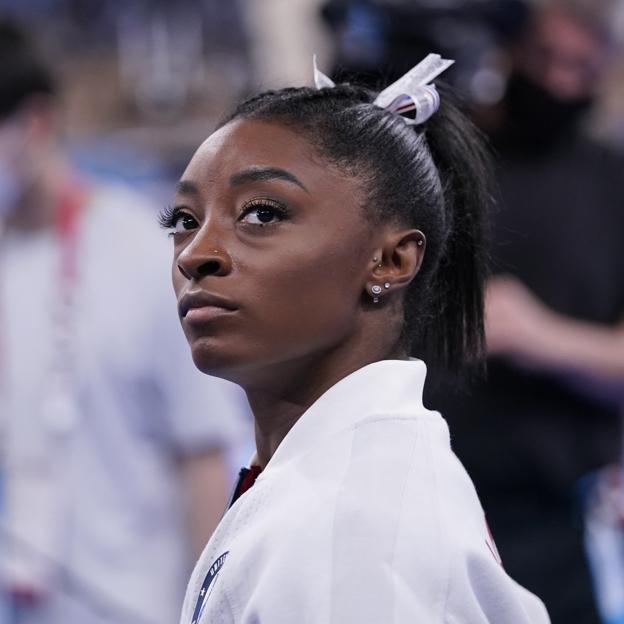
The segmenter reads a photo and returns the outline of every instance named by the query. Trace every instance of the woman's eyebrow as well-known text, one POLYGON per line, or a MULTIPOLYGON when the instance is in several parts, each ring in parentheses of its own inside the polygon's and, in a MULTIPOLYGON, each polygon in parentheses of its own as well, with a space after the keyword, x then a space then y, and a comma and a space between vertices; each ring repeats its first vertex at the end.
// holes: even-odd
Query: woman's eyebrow
POLYGON ((176 190, 175 188, 177 194, 186 195, 199 195, 199 190, 196 184, 190 181, 186 180, 180 180, 176 185, 176 190))
POLYGON ((309 193, 308 189, 305 186, 295 175, 286 170, 276 167, 253 167, 233 174, 230 178, 230 186, 237 186, 252 182, 274 180, 280 180, 292 183, 298 186, 305 191, 309 193))

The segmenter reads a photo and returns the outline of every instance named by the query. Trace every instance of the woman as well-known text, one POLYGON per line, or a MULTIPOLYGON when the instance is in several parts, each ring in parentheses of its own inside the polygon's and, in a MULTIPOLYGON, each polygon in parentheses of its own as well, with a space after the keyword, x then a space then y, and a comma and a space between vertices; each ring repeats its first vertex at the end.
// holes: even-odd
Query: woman
POLYGON ((483 343, 483 213, 488 202, 486 159, 481 145, 465 118, 446 99, 438 112, 439 94, 428 81, 443 70, 423 73, 421 65, 375 100, 367 90, 332 83, 317 73, 317 87, 266 92, 245 102, 199 147, 178 185, 176 204, 161 217, 174 237, 173 279, 182 323, 195 363, 202 371, 234 381, 245 389, 255 416, 257 452, 250 469, 242 471, 233 502, 200 559, 189 586, 181 623, 434 623, 438 622, 525 624, 549 621, 540 602, 514 583, 502 570, 472 483, 450 449, 448 430, 440 415, 422 407, 425 363, 409 359, 411 344, 424 343, 438 365, 457 366, 480 355, 483 343), (408 108, 409 119, 395 111, 408 108))

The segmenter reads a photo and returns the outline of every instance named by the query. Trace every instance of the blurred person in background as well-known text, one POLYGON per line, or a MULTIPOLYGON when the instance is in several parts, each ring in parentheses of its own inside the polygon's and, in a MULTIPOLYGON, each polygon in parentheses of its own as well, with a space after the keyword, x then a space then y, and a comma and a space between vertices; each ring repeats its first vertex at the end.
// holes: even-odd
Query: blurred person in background
POLYGON ((501 43, 517 32, 526 18, 527 10, 524 0, 447 0, 443 2, 428 0, 329 0, 323 4, 321 13, 334 38, 334 77, 352 80, 374 88, 385 82, 398 79, 413 63, 430 49, 443 50, 446 55, 460 60, 449 74, 448 79, 458 91, 464 93, 467 99, 481 101, 500 95, 501 82, 491 69, 501 43))
POLYGON ((4 508, 0 523, 2 586, 12 611, 11 624, 169 624, 177 618, 190 565, 217 524, 229 490, 225 452, 237 434, 247 404, 237 386, 199 374, 194 368, 178 325, 167 278, 170 251, 157 227, 154 212, 132 191, 83 179, 70 165, 61 141, 61 110, 53 76, 24 34, 5 20, 0 25, 0 273, 0 370, 2 442, 1 468, 6 480, 4 508))
POLYGON ((492 250, 494 274, 489 283, 486 310, 489 359, 487 379, 472 385, 467 392, 452 392, 445 384, 429 394, 428 405, 441 411, 450 423, 454 448, 475 482, 508 572, 544 600, 554 624, 587 624, 599 622, 584 550, 582 518, 575 501, 575 486, 581 476, 619 458, 622 440, 620 419, 624 382, 624 159, 584 136, 581 125, 594 102, 609 56, 608 20, 596 4, 552 1, 535 4, 526 29, 509 52, 511 72, 504 97, 499 104, 476 115, 501 158, 499 170, 500 208, 494 216, 492 250))

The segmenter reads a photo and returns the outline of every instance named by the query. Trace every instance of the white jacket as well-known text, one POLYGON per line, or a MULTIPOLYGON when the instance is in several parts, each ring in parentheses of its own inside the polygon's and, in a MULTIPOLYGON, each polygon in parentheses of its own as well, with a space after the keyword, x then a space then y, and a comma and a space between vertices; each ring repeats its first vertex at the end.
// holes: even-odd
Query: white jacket
POLYGON ((541 624, 550 622, 543 604, 509 577, 501 566, 472 482, 451 449, 448 428, 439 413, 424 409, 421 397, 427 369, 421 361, 383 361, 366 366, 340 381, 319 398, 291 429, 252 488, 242 495, 228 510, 201 557, 189 584, 180 624, 191 624, 198 601, 202 604, 199 624, 541 624))

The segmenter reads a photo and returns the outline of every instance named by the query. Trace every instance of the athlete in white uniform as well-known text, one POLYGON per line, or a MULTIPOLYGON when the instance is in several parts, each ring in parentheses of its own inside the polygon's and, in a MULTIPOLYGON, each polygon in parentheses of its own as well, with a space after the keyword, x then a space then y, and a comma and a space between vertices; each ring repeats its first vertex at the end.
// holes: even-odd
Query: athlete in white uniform
POLYGON ((200 147, 182 177, 174 206, 161 217, 174 236, 173 278, 179 301, 179 315, 198 368, 237 382, 245 389, 255 416, 257 453, 249 470, 243 470, 231 505, 203 553, 189 584, 181 624, 375 624, 543 624, 550 621, 542 602, 512 581, 502 566, 473 485, 452 451, 444 419, 421 404, 426 365, 409 357, 419 337, 423 354, 440 367, 480 357, 483 345, 483 212, 487 204, 487 159, 470 125, 450 102, 441 100, 432 80, 450 64, 432 54, 404 78, 376 98, 366 90, 335 84, 317 71, 317 87, 268 92, 247 101, 200 147))
POLYGON ((423 408, 421 396, 426 366, 420 361, 395 361, 373 363, 343 379, 316 401, 290 430, 251 489, 233 504, 202 556, 190 582, 182 623, 189 624, 201 613, 201 622, 310 622, 423 622, 451 622, 511 624, 547 622, 543 604, 504 573, 472 483, 450 447, 448 428, 439 414, 423 408), (383 396, 376 392, 379 383, 387 389, 383 396))

